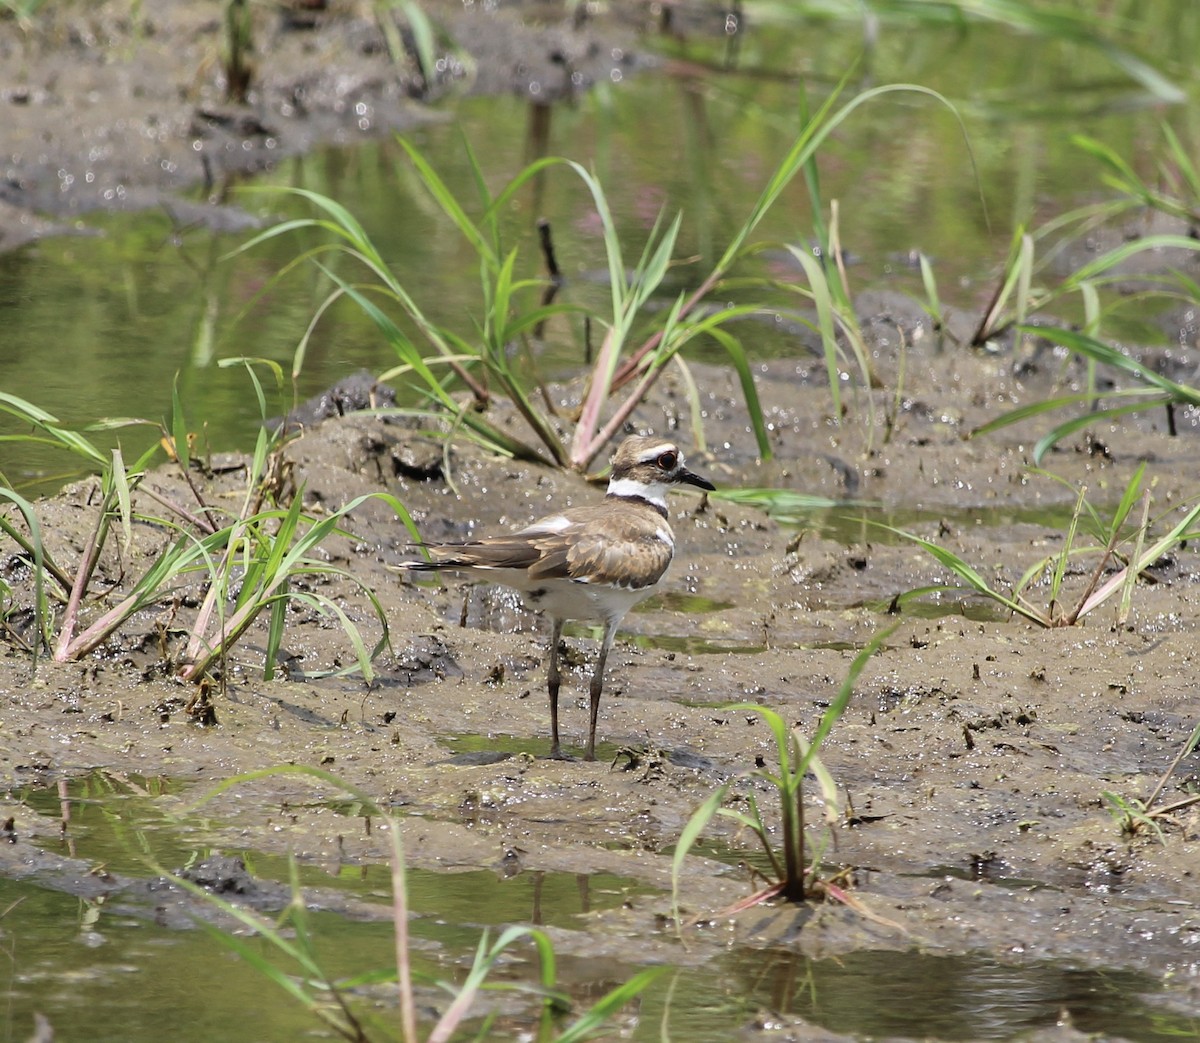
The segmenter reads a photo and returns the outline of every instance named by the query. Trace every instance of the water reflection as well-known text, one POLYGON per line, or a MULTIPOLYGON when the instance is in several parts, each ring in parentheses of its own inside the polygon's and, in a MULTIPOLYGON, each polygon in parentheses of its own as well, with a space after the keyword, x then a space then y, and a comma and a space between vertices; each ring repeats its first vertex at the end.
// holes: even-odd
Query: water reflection
POLYGON ((938 956, 909 952, 855 952, 834 959, 814 960, 779 951, 741 950, 722 962, 729 979, 722 996, 686 1012, 674 1027, 694 1043, 730 1038, 701 1028, 706 1013, 727 1012, 735 997, 747 1018, 794 1024, 796 1019, 853 1037, 955 1040, 1005 1040, 1067 1020, 1076 1030, 1139 1041, 1186 1037, 1200 1030, 1200 1020, 1157 1011, 1138 998, 1159 988, 1151 977, 1128 971, 1084 969, 1058 960, 1009 965, 979 956, 938 956))
MULTIPOLYGON (((1200 1022, 1153 1004, 1159 982, 1131 971, 1086 968, 1065 961, 1003 962, 982 956, 863 951, 817 961, 790 951, 739 946, 700 966, 682 953, 675 975, 652 986, 626 1018, 627 1039, 658 1040, 664 1023, 673 1037, 696 1043, 719 1043, 775 1028, 802 1032, 811 1025, 849 1036, 1009 1040, 1067 1018, 1076 1030, 1148 1042, 1196 1035, 1200 1022)), ((62 1037, 137 1042, 161 1038, 161 1019, 187 1017, 178 1040, 233 1038, 246 1009, 260 1011, 265 1038, 297 1038, 312 1028, 305 1011, 201 932, 179 929, 191 922, 112 895, 94 902, 26 880, 0 880, 0 904, 7 955, 0 973, 9 1036, 26 1038, 34 1011, 45 1011, 62 1037)), ((407 874, 417 961, 444 978, 474 950, 481 927, 525 922, 556 928, 561 981, 578 1003, 588 1003, 633 975, 648 957, 657 962, 672 953, 670 929, 652 933, 644 944, 612 934, 626 929, 616 917, 606 921, 600 955, 586 956, 586 936, 568 940, 584 920, 658 894, 652 887, 611 874, 527 871, 521 849, 512 846, 493 869, 407 874)), ((111 873, 145 868, 146 855, 187 851, 194 826, 162 814, 176 787, 166 779, 131 779, 99 773, 66 785, 25 790, 18 797, 31 812, 62 823, 79 866, 99 862, 111 873)), ((393 963, 388 866, 301 867, 302 883, 327 897, 342 892, 359 896, 350 915, 311 911, 311 927, 332 975, 353 974, 393 963)), ((259 881, 287 880, 289 860, 275 853, 254 853, 246 857, 259 881)), ((502 1016, 515 1034, 536 1020, 536 996, 519 1012, 509 1007, 502 1016)), ((526 981, 530 966, 520 958, 506 965, 503 977, 526 981)), ((370 1002, 390 1008, 395 997, 388 990, 370 994, 370 1002)), ((170 901, 168 891, 158 890, 158 904, 170 901)))
MULTIPOLYGON (((1127 111, 1131 90, 1104 52, 992 27, 923 27, 914 35, 884 23, 870 56, 875 82, 920 82, 956 100, 973 152, 955 115, 928 99, 894 96, 861 107, 825 145, 820 156, 820 204, 815 211, 800 178, 756 233, 763 241, 802 242, 833 199, 840 201, 842 242, 862 261, 851 273, 855 292, 880 283, 921 295, 919 275, 893 260, 919 250, 931 258, 948 303, 973 307, 979 281, 1004 258, 1014 223, 1062 212, 1100 185, 1084 173, 1068 132, 1095 134, 1122 155, 1151 157, 1164 147, 1157 128, 1127 111), (1049 99, 1052 111, 1029 112, 1023 101, 1049 99), (1080 100, 1069 127, 1052 123, 1080 100)), ((171 383, 177 371, 191 422, 217 450, 246 444, 259 417, 241 374, 211 368, 215 358, 252 351, 290 366, 308 323, 332 284, 310 265, 277 282, 282 267, 320 239, 312 233, 289 234, 250 253, 231 255, 247 233, 216 234, 164 213, 88 218, 99 235, 48 240, 0 257, 0 312, 6 321, 0 385, 78 424, 104 416, 141 415, 156 421, 169 411, 171 383)), ((512 98, 470 98, 456 107, 453 120, 420 128, 411 137, 457 197, 467 203, 478 196, 467 139, 493 191, 534 156, 564 155, 595 171, 605 188, 628 256, 634 257, 660 212, 686 214, 676 254, 699 262, 677 266, 667 299, 723 250, 801 126, 801 79, 819 102, 817 84, 838 82, 862 49, 861 24, 821 23, 819 49, 803 13, 749 9, 734 33, 688 23, 680 59, 614 86, 602 84, 569 106, 547 107, 512 98), (729 40, 738 41, 735 68, 730 72, 729 40)), ((435 210, 396 143, 385 141, 289 160, 255 184, 309 188, 347 203, 429 318, 470 339, 481 315, 476 256, 435 210)), ((506 244, 522 247, 522 277, 541 271, 536 221, 549 219, 566 283, 564 302, 603 309, 609 289, 587 275, 606 268, 590 197, 578 180, 558 170, 534 179, 499 217, 506 244)), ((379 373, 396 361, 359 308, 339 302, 312 332, 295 389, 303 399, 360 366, 379 373)), ((586 334, 580 322, 550 322, 537 364, 547 378, 576 372, 586 334)), ((77 466, 61 457, 10 445, 4 467, 25 488, 51 486, 77 466)), ((774 324, 742 324, 756 355, 797 355, 804 347, 774 324)), ((231 199, 262 221, 302 211, 294 200, 237 189, 231 199)), ((1149 14, 1165 24, 1176 10, 1169 51, 1200 28, 1188 5, 1157 4, 1149 14)), ((271 410, 283 413, 293 394, 287 387, 271 410)))

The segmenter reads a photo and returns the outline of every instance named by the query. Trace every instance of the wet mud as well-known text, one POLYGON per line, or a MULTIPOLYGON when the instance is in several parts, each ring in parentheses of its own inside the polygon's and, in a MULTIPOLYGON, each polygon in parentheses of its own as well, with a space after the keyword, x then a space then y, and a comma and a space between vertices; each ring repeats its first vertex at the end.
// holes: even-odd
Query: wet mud
MULTIPOLYGON (((545 628, 508 592, 455 582, 414 584, 388 567, 405 555, 411 537, 381 500, 355 511, 351 537, 328 543, 329 560, 372 587, 387 613, 391 640, 371 687, 352 676, 305 680, 306 673, 350 665, 353 651, 337 623, 301 607, 290 611, 278 680, 263 682, 264 629, 251 630, 226 663, 208 727, 187 713, 192 688, 174 680, 171 661, 201 591, 184 587, 81 663, 37 665, 10 639, 0 660, 1 865, 6 876, 127 896, 146 886, 60 854, 61 824, 22 795, 98 769, 118 779, 171 778, 180 814, 229 776, 284 764, 319 766, 397 811, 410 866, 443 871, 614 873, 662 890, 553 937, 561 952, 641 962, 702 962, 737 945, 825 958, 876 950, 1021 961, 1053 958, 1144 973, 1168 984, 1159 1002, 1182 1012, 1200 1008, 1200 927, 1196 805, 1163 822, 1163 836, 1121 833, 1101 795, 1146 799, 1196 725, 1199 582, 1192 548, 1165 556, 1139 583, 1125 624, 1108 604, 1074 627, 1043 630, 959 593, 887 611, 898 594, 952 578, 916 546, 863 522, 860 506, 780 517, 713 497, 677 496, 672 502, 678 557, 660 595, 631 614, 609 660, 596 763, 548 760, 545 628), (691 813, 717 785, 773 760, 771 733, 742 701, 770 707, 810 732, 838 690, 856 651, 891 626, 821 754, 841 793, 826 869, 848 868, 863 911, 829 903, 720 912, 761 885, 750 869, 754 838, 719 819, 708 835, 730 858, 689 858, 679 885, 688 946, 669 925, 670 852, 691 813)), ((760 462, 734 377, 696 363, 704 432, 692 431, 685 387, 668 371, 633 420, 637 429, 678 436, 692 466, 722 487, 780 487, 857 503, 951 549, 1002 588, 1059 547, 1080 484, 1097 507, 1111 508, 1144 463, 1158 514, 1195 496, 1196 416, 1145 415, 1081 431, 1050 452, 1038 473, 1031 456, 1039 431, 1018 427, 971 439, 968 434, 1003 410, 1068 386, 1080 376, 1045 344, 967 349, 971 326, 937 332, 907 298, 874 293, 859 301, 881 389, 847 391, 845 416, 833 418, 821 358, 765 362, 757 375, 775 457, 760 462)), ((263 160, 346 134, 340 108, 369 98, 371 134, 419 113, 390 59, 346 21, 333 36, 280 27, 276 43, 297 48, 292 81, 267 79, 249 112, 265 130, 217 118, 220 84, 210 68, 216 29, 195 4, 156 4, 138 27, 111 19, 101 4, 3 46, 24 73, 4 89, 21 164, 0 191, 8 216, 2 247, 47 231, 94 205, 145 205, 263 160), (129 71, 77 59, 102 32, 112 48, 135 38, 146 82, 126 93, 111 86, 129 71), (316 42, 350 52, 362 78, 356 86, 313 80, 304 63, 316 42), (279 106, 302 85, 309 116, 292 124, 279 106), (105 118, 65 98, 93 97, 130 106, 105 118), (79 162, 78 136, 95 140, 96 162, 79 162)), ((582 478, 490 456, 460 438, 446 446, 395 417, 313 415, 286 453, 307 508, 317 515, 367 491, 393 491, 431 542, 523 525, 554 507, 593 501, 603 490, 582 478)), ((377 824, 345 814, 311 778, 279 774, 240 785, 204 804, 204 841, 217 850, 262 850, 329 867, 386 860, 389 847, 377 824)), ((96 483, 87 480, 38 505, 46 542, 58 561, 74 565, 95 521, 96 483)), ((129 551, 107 550, 90 615, 113 603, 170 537, 160 526, 138 524, 129 551)), ((565 746, 578 752, 586 735, 586 693, 595 633, 569 629, 562 720, 565 746)), ((361 591, 328 577, 319 582, 373 641, 380 635, 361 591)), ((246 470, 232 457, 195 476, 212 500, 235 496, 246 470)), ((30 564, 6 544, 0 571, 19 605, 33 601, 30 564)), ((1165 786, 1163 804, 1183 798, 1198 786, 1195 754, 1165 786)), ((167 468, 146 480, 160 495, 185 497, 179 475, 167 468)), ((612 60, 612 49, 587 47, 571 67, 612 60)), ((814 838, 825 835, 816 785, 808 798, 814 838)), ((1065 600, 1084 589, 1091 563, 1069 574, 1065 600)), ((744 778, 734 786, 771 806, 763 784, 744 778)), ((562 55, 548 42, 546 75, 563 75, 562 55)), ((8 622, 28 637, 32 617, 17 611, 8 622)), ((158 906, 188 899, 164 889, 158 906)), ((390 916, 386 904, 351 914, 390 916)), ((556 389, 568 407, 580 388, 556 389)), ((1048 598, 1044 576, 1028 595, 1048 598)))
POLYGON ((162 208, 180 225, 239 231, 257 220, 229 197, 238 180, 324 145, 346 146, 385 136, 440 117, 441 106, 473 93, 514 92, 537 103, 561 102, 597 82, 633 72, 645 61, 630 44, 630 11, 595 26, 585 18, 564 20, 558 6, 541 18, 537 7, 447 2, 424 5, 435 25, 434 65, 427 81, 408 23, 374 5, 338 0, 251 5, 253 28, 246 58, 250 87, 244 99, 229 95, 228 43, 222 6, 171 0, 142 6, 114 0, 102 3, 46 5, 26 24, 13 17, 0 20, 0 144, 5 170, 0 182, 0 250, 10 250, 45 235, 94 234, 75 220, 88 213, 162 208))
MULTIPOLYGON (((1166 1003, 1195 1008, 1198 886, 1194 854, 1200 818, 1194 805, 1162 824, 1164 835, 1125 836, 1104 806, 1104 791, 1145 799, 1194 727, 1197 580, 1190 550, 1160 561, 1137 589, 1124 626, 1108 605, 1074 627, 1043 630, 958 595, 889 615, 896 594, 950 579, 920 548, 859 523, 855 539, 829 520, 849 507, 787 521, 715 498, 674 497, 678 554, 663 594, 630 616, 609 662, 597 763, 549 760, 544 630, 504 589, 411 582, 389 570, 411 540, 385 503, 369 500, 328 555, 374 589, 386 609, 392 640, 372 687, 353 677, 304 681, 303 673, 348 664, 351 652, 339 626, 301 609, 291 613, 281 658, 292 679, 262 682, 262 633, 251 633, 228 662, 213 727, 194 723, 184 709, 190 689, 172 680, 157 635, 185 618, 196 591, 140 619, 86 663, 31 665, 12 645, 0 665, 12 843, 3 848, 10 874, 59 828, 20 803, 21 791, 99 768, 120 777, 167 777, 187 785, 181 806, 229 776, 278 764, 318 765, 399 811, 410 865, 439 870, 610 872, 664 889, 561 939, 567 952, 620 954, 635 940, 640 959, 692 961, 736 943, 826 957, 863 950, 983 953, 1000 960, 1062 958, 1169 979, 1166 1003), (719 912, 755 889, 753 838, 721 820, 708 833, 733 858, 690 858, 680 883, 683 912, 707 925, 686 952, 668 927, 671 849, 689 816, 716 785, 773 759, 772 735, 755 715, 730 704, 758 702, 811 731, 839 688, 855 651, 888 626, 896 627, 859 678, 850 706, 821 753, 842 794, 826 866, 851 868, 855 895, 874 916, 836 905, 764 906, 730 917, 719 912)), ((1073 503, 1072 489, 1034 472, 1027 444, 1008 433, 963 440, 1014 389, 1011 357, 959 350, 950 365, 931 339, 907 358, 912 397, 888 429, 868 427, 866 394, 854 395, 840 427, 827 415, 828 393, 808 363, 771 362, 759 376, 777 456, 759 464, 732 378, 699 365, 708 448, 690 452, 689 463, 721 486, 776 485, 853 500, 905 508, 915 532, 937 539, 1003 586, 1057 544, 1073 503)), ((286 450, 311 511, 381 488, 397 494, 430 540, 522 525, 552 506, 595 500, 602 491, 580 477, 491 457, 461 440, 444 448, 399 419, 354 415, 323 421, 286 450), (434 455, 448 471, 409 466, 434 455)), ((386 838, 319 801, 310 779, 282 775, 245 784, 205 805, 215 848, 255 847, 320 865, 385 859, 386 838)), ((1152 461, 1156 505, 1188 498, 1193 435, 1166 436, 1151 420, 1083 435, 1050 456, 1051 470, 1112 503, 1141 461, 1152 461)), ((569 631, 563 743, 578 754, 586 734, 586 687, 595 643, 586 629, 569 631)), ((70 562, 92 520, 88 481, 41 505, 55 556, 70 562)), ((641 429, 693 434, 680 428, 683 389, 668 373, 635 419, 641 429)), ((100 585, 134 577, 167 535, 140 525, 129 557, 106 559, 100 585)), ((374 640, 371 615, 360 594, 333 581, 321 585, 374 640)), ((1163 803, 1184 797, 1196 784, 1194 756, 1166 786, 1163 803)), ((235 491, 240 472, 226 459, 209 480, 212 498, 235 491)), ((178 492, 179 478, 167 470, 149 479, 162 496, 178 492)), ((813 837, 826 834, 816 785, 809 798, 813 837)), ((19 589, 26 567, 8 553, 5 578, 19 589)), ((771 805, 763 784, 742 779, 734 787, 771 805)), ((1088 569, 1081 564, 1064 597, 1080 590, 1088 569)), ((922 317, 904 318, 917 345, 922 317)))

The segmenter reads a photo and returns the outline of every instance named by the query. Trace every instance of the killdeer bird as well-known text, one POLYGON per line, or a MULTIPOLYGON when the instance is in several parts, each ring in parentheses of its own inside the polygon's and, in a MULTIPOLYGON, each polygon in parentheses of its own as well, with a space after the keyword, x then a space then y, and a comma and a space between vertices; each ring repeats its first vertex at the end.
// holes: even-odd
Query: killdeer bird
POLYGON ((595 760, 595 735, 606 661, 620 623, 631 607, 653 594, 674 556, 674 537, 668 521, 666 491, 671 485, 688 484, 711 492, 715 485, 685 468, 683 455, 674 443, 659 437, 628 436, 612 456, 610 482, 604 501, 551 514, 512 534, 457 544, 428 545, 431 560, 408 560, 398 566, 416 571, 455 571, 507 585, 521 592, 529 605, 551 617, 551 633, 547 678, 552 732, 551 757, 562 757, 558 723, 559 647, 565 620, 600 620, 605 628, 590 686, 590 720, 585 759, 595 760))

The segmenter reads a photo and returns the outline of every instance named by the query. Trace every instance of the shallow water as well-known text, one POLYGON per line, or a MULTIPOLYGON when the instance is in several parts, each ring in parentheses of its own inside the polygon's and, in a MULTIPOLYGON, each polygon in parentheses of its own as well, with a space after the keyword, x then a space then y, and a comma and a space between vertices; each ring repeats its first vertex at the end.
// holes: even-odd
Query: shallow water
MULTIPOLYGON (((820 154, 823 211, 837 199, 854 292, 876 285, 924 296, 914 262, 918 251, 932 258, 944 302, 972 310, 984 304, 1016 223, 1059 213, 1097 195, 1101 181, 1069 139, 1073 133, 1097 134, 1124 156, 1158 148, 1158 130, 1144 110, 1154 99, 1133 89, 1099 53, 992 27, 970 30, 925 28, 919 33, 885 30, 843 97, 881 83, 921 83, 952 100, 963 123, 930 97, 903 92, 870 101, 846 120, 820 154), (1044 101, 1051 84, 1060 108, 1025 104, 1044 101)), ((214 450, 246 445, 260 416, 242 369, 219 369, 215 360, 236 355, 266 356, 290 369, 303 332, 331 285, 309 265, 275 282, 284 265, 321 238, 313 232, 287 236, 247 253, 234 253, 250 234, 217 235, 154 212, 87 219, 77 237, 53 238, 0 257, 0 312, 5 317, 0 386, 78 425, 105 417, 168 418, 176 378, 191 428, 214 450)), ((467 141, 494 192, 535 155, 564 155, 592 169, 605 187, 631 264, 659 213, 685 215, 676 256, 710 260, 721 251, 799 130, 802 86, 789 75, 762 75, 762 70, 803 70, 811 105, 852 66, 863 45, 860 26, 818 22, 812 34, 799 27, 750 33, 740 59, 746 75, 668 63, 662 72, 636 75, 546 112, 513 97, 467 99, 450 110, 451 120, 414 129, 409 136, 461 200, 474 198, 467 141)), ((302 204, 261 188, 300 187, 322 192, 349 205, 407 289, 433 320, 470 337, 480 301, 474 254, 431 203, 398 143, 385 141, 293 159, 237 192, 233 200, 266 221, 283 213, 309 213, 302 204)), ((505 221, 531 275, 541 269, 533 223, 549 218, 568 286, 560 300, 603 306, 605 261, 593 208, 578 178, 557 169, 517 196, 505 221)), ((358 308, 342 302, 312 332, 296 384, 302 399, 362 366, 378 374, 395 361, 358 308)), ((3 468, 17 488, 45 490, 76 473, 77 464, 58 453, 12 444, 3 468)), ((810 243, 813 214, 799 177, 755 234, 763 242, 810 243)), ((753 357, 794 356, 799 348, 794 323, 743 322, 738 330, 753 357)), ((549 330, 536 367, 545 378, 574 373, 579 363, 580 329, 561 324, 549 330)), ((780 249, 765 252, 760 265, 784 278, 797 278, 799 267, 780 249)), ((127 459, 158 436, 144 427, 123 433, 127 459)), ((283 412, 292 399, 289 389, 271 396, 268 411, 283 412)), ((664 306, 684 284, 683 272, 661 292, 664 306)), ((1178 25, 1184 37, 1196 20, 1191 16, 1178 25)))
MULTIPOLYGON (((736 946, 699 966, 681 950, 679 960, 619 1019, 629 1040, 659 1040, 664 1024, 673 1037, 700 1043, 721 1043, 743 1032, 814 1026, 862 1039, 896 1036, 937 1040, 1007 1040, 1067 1016, 1076 1029, 1149 1042, 1196 1033, 1200 1022, 1154 1007, 1158 984, 1147 975, 1085 967, 1065 961, 1005 962, 992 957, 861 951, 819 960, 781 949, 736 946)), ((187 917, 207 914, 161 883, 148 894, 125 888, 101 902, 39 886, 33 881, 0 880, 5 959, 0 984, 7 1001, 0 1022, 8 1035, 41 1011, 63 1038, 74 1038, 84 1024, 90 1040, 160 1039, 164 1020, 179 1041, 237 1038, 275 1040, 312 1035, 316 1023, 295 1001, 187 917)), ((636 936, 621 944, 619 919, 612 922, 609 955, 589 960, 563 939, 611 910, 654 894, 645 884, 607 874, 522 872, 515 857, 511 867, 463 872, 408 871, 414 971, 419 983, 460 978, 483 929, 495 936, 508 923, 555 928, 561 986, 583 1007, 643 967, 636 936)), ((210 818, 199 828, 172 815, 173 798, 188 794, 167 780, 119 779, 96 773, 68 786, 14 793, 29 811, 68 819, 59 842, 42 841, 43 848, 130 880, 152 878, 151 863, 194 865, 215 852, 195 836, 229 825, 210 818)), ((310 930, 321 966, 333 978, 360 976, 393 966, 389 869, 385 864, 299 865, 310 908, 310 930), (327 909, 334 893, 362 903, 349 913, 327 909)), ((395 1031, 397 1012, 390 987, 380 984, 347 988, 352 1009, 388 1034, 395 1031)), ((497 1022, 488 1038, 509 1038, 534 1026, 538 1007, 532 998, 494 1001, 497 1022)), ((288 861, 277 855, 245 850, 237 852, 260 885, 288 880, 288 861)), ((493 976, 494 980, 533 982, 533 951, 519 945, 493 976)), ((236 930, 256 954, 286 969, 290 962, 265 942, 236 930)), ((441 1001, 422 984, 417 998, 423 1007, 441 1001)))

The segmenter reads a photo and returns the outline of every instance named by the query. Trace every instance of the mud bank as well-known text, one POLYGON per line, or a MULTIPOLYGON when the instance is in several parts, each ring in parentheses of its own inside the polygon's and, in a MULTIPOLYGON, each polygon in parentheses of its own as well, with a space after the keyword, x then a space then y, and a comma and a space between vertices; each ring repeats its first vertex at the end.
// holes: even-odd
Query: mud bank
POLYGON ((442 104, 467 94, 513 92, 538 104, 551 104, 611 77, 627 75, 644 62, 630 45, 629 19, 564 20, 559 9, 540 15, 533 7, 451 3, 425 5, 436 26, 436 70, 428 83, 421 71, 411 33, 403 20, 386 23, 372 14, 372 6, 352 3, 250 5, 253 21, 249 90, 244 102, 228 98, 225 24, 218 6, 170 0, 145 6, 118 2, 48 6, 24 27, 14 18, 0 20, 0 149, 5 169, 0 184, 0 249, 10 250, 41 236, 87 231, 81 217, 90 213, 164 207, 180 226, 199 225, 231 231, 250 226, 252 217, 227 200, 238 179, 324 145, 348 146, 439 118, 442 104))
MULTIPOLYGON (((29 858, 60 829, 21 803, 21 791, 90 770, 175 780, 191 798, 231 775, 279 764, 319 765, 400 810, 410 864, 421 868, 620 873, 664 890, 561 940, 566 952, 613 953, 636 939, 640 959, 697 960, 734 943, 822 956, 877 949, 986 954, 1003 961, 1054 958, 1141 971, 1170 982, 1163 1002, 1183 1012, 1198 1003, 1195 845, 1200 819, 1194 806, 1165 825, 1165 838, 1124 836, 1103 804, 1104 790, 1144 799, 1185 741, 1194 723, 1197 573, 1190 550, 1160 562, 1136 591, 1130 621, 1118 628, 1108 607, 1078 626, 1045 631, 953 595, 932 610, 885 611, 896 594, 949 578, 930 556, 863 523, 849 540, 838 509, 780 523, 756 509, 680 495, 673 502, 679 557, 663 594, 632 615, 610 661, 598 763, 543 760, 548 746, 544 635, 537 621, 498 588, 409 584, 388 570, 410 539, 386 505, 372 500, 353 516, 354 539, 330 544, 330 558, 375 589, 390 622, 392 648, 373 687, 351 678, 300 681, 303 672, 350 662, 344 633, 326 617, 292 612, 281 660, 295 679, 261 682, 262 634, 249 637, 228 665, 213 727, 193 723, 161 654, 164 613, 186 616, 194 594, 142 619, 87 662, 37 668, 11 644, 0 666, 5 746, 1 759, 16 835, 5 857, 29 858), (851 868, 858 899, 894 927, 839 906, 761 909, 715 920, 683 949, 665 922, 671 850, 690 814, 717 783, 772 760, 771 734, 754 714, 725 707, 756 701, 811 730, 842 682, 855 649, 894 624, 822 754, 843 795, 828 866, 851 868), (465 748, 509 754, 502 759, 460 755, 465 748)), ((759 375, 778 455, 758 465, 730 376, 699 366, 709 449, 689 453, 689 462, 721 485, 775 485, 906 508, 914 531, 937 539, 1001 583, 1012 583, 1062 535, 1047 519, 1071 511, 1072 490, 1033 472, 1024 443, 1004 437, 961 439, 1012 388, 1008 362, 986 354, 959 354, 952 376, 933 348, 909 356, 909 380, 923 392, 883 435, 867 433, 861 397, 840 429, 829 422, 815 363, 771 363, 759 375), (965 410, 942 409, 963 384, 982 389, 965 410)), ((396 493, 430 540, 523 524, 552 505, 586 502, 600 493, 582 479, 490 457, 462 442, 449 451, 451 491, 438 446, 403 423, 356 415, 322 424, 287 449, 307 506, 316 512, 381 487, 396 493)), ((310 797, 312 780, 273 776, 207 804, 209 843, 291 853, 312 864, 384 860, 386 841, 310 797)), ((1192 437, 1166 438, 1150 424, 1122 428, 1119 451, 1090 452, 1099 431, 1054 455, 1054 472, 1114 498, 1141 461, 1153 462, 1156 504, 1187 498, 1192 437)), ((681 888, 685 912, 704 921, 754 888, 746 869, 701 856, 690 860, 681 888)), ((90 522, 88 482, 40 505, 55 555, 70 561, 90 522)), ((564 743, 577 751, 586 733, 586 681, 593 644, 575 630, 565 686, 564 743)), ((682 390, 667 377, 636 420, 643 429, 678 430, 682 390)), ((142 526, 129 559, 104 566, 134 576, 165 535, 142 526)), ((321 586, 373 637, 363 597, 331 580, 321 586)), ((712 839, 749 857, 753 839, 718 821, 712 839)), ((208 481, 216 498, 237 488, 238 470, 225 466, 208 481)), ((1186 761, 1163 799, 1178 799, 1195 781, 1186 761)), ((18 588, 28 569, 9 552, 5 576, 18 588)), ((179 479, 166 472, 152 478, 159 494, 171 496, 179 479)), ((811 821, 822 814, 814 786, 811 821)))

